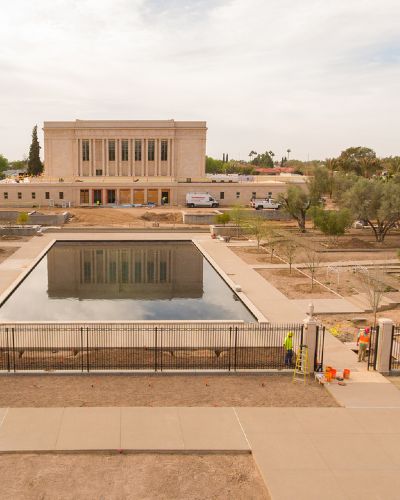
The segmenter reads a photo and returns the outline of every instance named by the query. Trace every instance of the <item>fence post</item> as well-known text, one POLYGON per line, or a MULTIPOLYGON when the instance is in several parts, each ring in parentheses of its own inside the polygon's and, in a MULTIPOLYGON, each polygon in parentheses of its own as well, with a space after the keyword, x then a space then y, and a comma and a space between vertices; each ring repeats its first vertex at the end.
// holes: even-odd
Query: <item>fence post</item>
POLYGON ((377 349, 376 370, 382 373, 389 373, 390 369, 390 362, 392 341, 393 329, 393 320, 386 318, 380 318, 378 321, 379 329, 378 344, 377 349))
POLYGON ((317 346, 317 334, 318 328, 317 321, 310 315, 303 320, 304 326, 303 345, 307 346, 308 350, 308 372, 313 373, 315 368, 314 363, 317 346))

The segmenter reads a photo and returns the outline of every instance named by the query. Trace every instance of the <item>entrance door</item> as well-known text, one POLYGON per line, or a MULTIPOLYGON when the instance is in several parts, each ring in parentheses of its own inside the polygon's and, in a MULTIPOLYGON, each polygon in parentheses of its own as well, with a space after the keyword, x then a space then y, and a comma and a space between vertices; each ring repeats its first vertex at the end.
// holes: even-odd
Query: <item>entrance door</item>
POLYGON ((94 189, 93 192, 93 202, 95 205, 99 205, 102 204, 102 190, 100 189, 94 189))
POLYGON ((120 204, 130 204, 131 202, 131 194, 130 189, 121 189, 119 199, 120 197, 120 204))
POLYGON ((170 202, 170 191, 169 189, 167 190, 162 190, 161 193, 161 200, 163 205, 168 205, 170 202))
POLYGON ((158 190, 156 189, 149 189, 147 192, 147 202, 149 203, 153 203, 158 204, 158 190))
POLYGON ((107 203, 110 204, 114 204, 116 201, 116 191, 114 190, 107 190, 107 203))
POLYGON ((133 203, 136 204, 144 204, 144 190, 142 189, 138 190, 134 190, 133 203))

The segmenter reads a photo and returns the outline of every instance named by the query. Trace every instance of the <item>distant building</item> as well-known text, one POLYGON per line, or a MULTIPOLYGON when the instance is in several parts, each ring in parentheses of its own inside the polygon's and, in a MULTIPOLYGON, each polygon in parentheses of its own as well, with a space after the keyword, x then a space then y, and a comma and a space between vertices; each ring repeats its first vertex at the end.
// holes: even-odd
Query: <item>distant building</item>
MULTIPOLYGON (((86 206, 141 205, 149 203, 168 205, 185 205, 186 193, 191 191, 208 192, 220 201, 221 206, 234 204, 247 205, 252 197, 270 197, 286 190, 287 182, 305 183, 302 179, 265 180, 260 176, 245 176, 207 177, 205 173, 205 159, 207 126, 205 121, 184 121, 166 120, 144 121, 96 121, 76 120, 59 122, 44 122, 44 174, 37 178, 26 178, 23 183, 8 179, 0 182, 0 206, 86 206)), ((283 171, 293 169, 279 169, 283 171)))

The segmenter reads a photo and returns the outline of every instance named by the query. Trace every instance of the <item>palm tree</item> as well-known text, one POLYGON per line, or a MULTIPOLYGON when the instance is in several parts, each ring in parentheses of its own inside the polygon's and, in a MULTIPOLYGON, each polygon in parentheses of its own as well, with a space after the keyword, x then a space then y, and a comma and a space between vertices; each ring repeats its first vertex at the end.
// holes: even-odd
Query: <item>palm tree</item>
POLYGON ((274 159, 275 153, 273 151, 269 151, 268 153, 271 158, 271 159, 274 166, 274 159))
POLYGON ((252 157, 255 156, 257 156, 257 152, 256 152, 253 150, 249 153, 248 157, 249 155, 250 161, 249 159, 250 163, 252 161, 252 157))
POLYGON ((287 160, 289 160, 289 156, 291 152, 291 149, 287 149, 287 155, 288 153, 287 160))

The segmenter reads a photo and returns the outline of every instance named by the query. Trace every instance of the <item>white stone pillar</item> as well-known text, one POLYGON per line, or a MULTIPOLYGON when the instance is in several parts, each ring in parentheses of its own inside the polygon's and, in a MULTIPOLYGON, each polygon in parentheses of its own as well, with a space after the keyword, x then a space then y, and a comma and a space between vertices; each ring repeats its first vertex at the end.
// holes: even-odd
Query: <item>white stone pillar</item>
POLYGON ((144 167, 144 171, 143 173, 145 177, 148 177, 148 171, 147 152, 147 140, 145 139, 143 139, 143 143, 142 158, 144 167))
POLYGON ((376 370, 382 373, 389 373, 391 352, 393 329, 393 320, 386 318, 381 318, 378 320, 379 330, 378 342, 377 351, 376 370))
POLYGON ((81 160, 82 156, 81 147, 81 143, 80 139, 77 139, 77 143, 78 163, 78 176, 80 176, 82 175, 81 160))
POLYGON ((115 139, 115 163, 116 167, 115 168, 117 177, 118 176, 120 176, 120 139, 115 139))
POLYGON ((105 139, 105 161, 106 175, 109 176, 109 144, 108 139, 105 139))
POLYGON ((161 176, 162 173, 161 168, 161 139, 157 139, 156 141, 157 149, 157 166, 156 175, 161 176))
POLYGON ((170 177, 172 177, 172 166, 171 159, 172 143, 172 139, 168 139, 167 146, 167 157, 168 163, 167 161, 168 169, 168 174, 166 174, 170 177))
POLYGON ((128 142, 128 151, 129 169, 129 174, 132 178, 133 175, 133 171, 134 149, 134 142, 132 142, 132 139, 129 139, 128 142))
POLYGON ((313 374, 314 370, 314 363, 315 355, 317 347, 317 332, 318 326, 317 322, 311 314, 303 321, 304 325, 303 340, 303 345, 307 346, 308 350, 308 372, 313 374))
POLYGON ((94 177, 96 174, 96 139, 92 139, 92 168, 93 170, 92 173, 94 177))
POLYGON ((176 177, 177 173, 176 174, 175 159, 175 154, 174 139, 171 139, 171 153, 170 151, 171 159, 171 177, 176 177))

